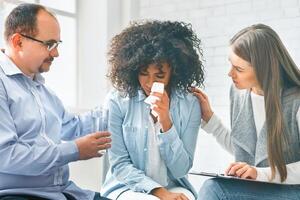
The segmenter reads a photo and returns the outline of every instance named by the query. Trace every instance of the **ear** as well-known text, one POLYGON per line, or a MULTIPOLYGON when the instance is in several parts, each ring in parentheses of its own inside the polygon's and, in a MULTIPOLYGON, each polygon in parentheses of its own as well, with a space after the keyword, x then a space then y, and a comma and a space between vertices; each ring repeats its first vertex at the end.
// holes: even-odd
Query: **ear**
POLYGON ((10 39, 10 42, 13 48, 17 50, 20 50, 22 47, 22 39, 23 39, 21 35, 18 33, 16 33, 12 35, 10 39))

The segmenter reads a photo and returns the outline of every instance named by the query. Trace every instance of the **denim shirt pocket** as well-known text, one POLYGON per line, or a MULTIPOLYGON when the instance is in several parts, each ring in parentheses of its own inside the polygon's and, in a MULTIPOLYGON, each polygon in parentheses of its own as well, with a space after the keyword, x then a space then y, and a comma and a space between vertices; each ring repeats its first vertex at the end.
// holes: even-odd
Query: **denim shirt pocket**
POLYGON ((136 152, 137 148, 136 139, 137 141, 138 131, 138 127, 134 126, 123 125, 122 127, 123 131, 123 136, 124 142, 129 153, 130 154, 132 154, 132 152, 136 152))

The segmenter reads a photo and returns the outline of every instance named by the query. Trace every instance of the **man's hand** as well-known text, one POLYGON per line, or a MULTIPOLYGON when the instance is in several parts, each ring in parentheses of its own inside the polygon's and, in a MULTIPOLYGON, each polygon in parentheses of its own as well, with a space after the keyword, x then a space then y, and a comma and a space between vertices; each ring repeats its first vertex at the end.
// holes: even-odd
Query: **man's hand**
POLYGON ((100 157, 103 155, 98 153, 99 150, 107 149, 111 147, 111 142, 110 133, 106 131, 102 131, 104 132, 97 132, 89 134, 85 136, 79 138, 75 140, 75 142, 79 150, 79 160, 84 160, 96 157, 100 157))
POLYGON ((156 188, 151 191, 151 194, 157 197, 161 200, 189 200, 184 194, 180 193, 175 193, 171 192, 166 189, 162 187, 158 188, 156 188))

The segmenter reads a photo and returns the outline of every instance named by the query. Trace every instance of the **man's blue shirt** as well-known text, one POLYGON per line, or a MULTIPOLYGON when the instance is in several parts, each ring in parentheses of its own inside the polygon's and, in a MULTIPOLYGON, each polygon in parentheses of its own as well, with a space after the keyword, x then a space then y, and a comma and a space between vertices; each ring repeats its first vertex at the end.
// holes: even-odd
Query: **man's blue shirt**
POLYGON ((24 75, 16 65, 1 51, 0 56, 0 144, 0 155, 1 159, 0 170, 0 195, 15 194, 30 194, 52 199, 66 199, 62 193, 68 193, 75 196, 79 199, 93 199, 94 192, 86 190, 82 190, 69 180, 69 172, 68 163, 79 159, 79 153, 76 144, 73 140, 78 137, 92 132, 93 126, 93 118, 98 114, 96 110, 81 116, 77 116, 66 112, 61 102, 54 93, 44 86, 44 78, 38 73, 33 79, 24 75), (68 141, 62 143, 62 140, 68 141))

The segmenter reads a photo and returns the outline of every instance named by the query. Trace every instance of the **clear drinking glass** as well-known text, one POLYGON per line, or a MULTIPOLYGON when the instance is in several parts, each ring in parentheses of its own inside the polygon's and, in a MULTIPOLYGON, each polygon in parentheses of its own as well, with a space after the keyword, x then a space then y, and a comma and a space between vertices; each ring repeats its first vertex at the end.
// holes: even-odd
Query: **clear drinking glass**
MULTIPOLYGON (((109 112, 107 107, 103 106, 104 107, 99 107, 92 111, 92 118, 93 132, 104 131, 108 131, 108 122, 109 112)), ((101 178, 101 182, 103 185, 106 175, 106 174, 109 168, 109 161, 108 156, 107 149, 103 149, 98 151, 99 156, 101 156, 102 163, 101 178)))
MULTIPOLYGON (((95 132, 100 131, 108 131, 108 109, 104 107, 100 109, 99 108, 97 112, 94 112, 93 119, 93 131, 95 132)), ((108 151, 105 149, 101 150, 99 150, 98 153, 103 155, 108 151)))

